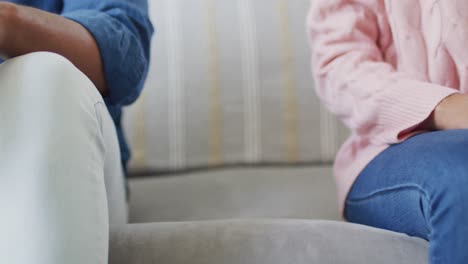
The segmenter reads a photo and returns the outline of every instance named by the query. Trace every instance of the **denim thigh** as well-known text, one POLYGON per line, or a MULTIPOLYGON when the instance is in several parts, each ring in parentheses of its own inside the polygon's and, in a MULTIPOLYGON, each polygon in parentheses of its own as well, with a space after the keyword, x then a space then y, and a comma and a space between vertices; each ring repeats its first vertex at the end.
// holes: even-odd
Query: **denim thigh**
POLYGON ((468 200, 468 130, 450 130, 425 133, 414 136, 399 144, 393 145, 376 157, 360 174, 349 193, 345 205, 345 217, 351 222, 367 225, 403 233, 429 240, 431 228, 430 216, 435 203, 440 201, 436 197, 453 196, 453 201, 468 200))

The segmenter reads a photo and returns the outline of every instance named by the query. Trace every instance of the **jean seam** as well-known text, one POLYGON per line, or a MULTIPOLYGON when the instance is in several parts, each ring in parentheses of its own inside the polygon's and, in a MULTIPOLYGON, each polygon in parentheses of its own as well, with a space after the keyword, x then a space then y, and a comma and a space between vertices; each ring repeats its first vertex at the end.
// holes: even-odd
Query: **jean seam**
POLYGON ((379 189, 359 198, 349 198, 348 196, 346 203, 352 204, 355 203, 363 202, 370 199, 383 194, 394 191, 398 190, 407 189, 415 189, 423 194, 427 200, 429 196, 426 191, 419 186, 420 185, 412 184, 400 184, 402 185, 397 185, 390 187, 379 189))
MULTIPOLYGON (((427 191, 426 191, 417 184, 400 184, 402 185, 397 185, 390 187, 380 189, 362 197, 356 198, 349 198, 345 201, 347 205, 353 205, 365 202, 380 195, 382 195, 393 191, 402 190, 415 190, 419 192, 426 201, 427 205, 428 215, 425 214, 424 211, 422 212, 427 222, 429 227, 432 227, 432 221, 431 217, 433 208, 432 199, 430 199, 430 196, 427 191)), ((428 236, 430 239, 431 232, 431 228, 428 228, 428 236)))
POLYGON ((94 104, 95 115, 98 122, 99 128, 102 135, 103 133, 102 118, 102 114, 99 112, 98 107, 99 106, 104 106, 104 103, 100 101, 99 101, 95 103, 94 104))

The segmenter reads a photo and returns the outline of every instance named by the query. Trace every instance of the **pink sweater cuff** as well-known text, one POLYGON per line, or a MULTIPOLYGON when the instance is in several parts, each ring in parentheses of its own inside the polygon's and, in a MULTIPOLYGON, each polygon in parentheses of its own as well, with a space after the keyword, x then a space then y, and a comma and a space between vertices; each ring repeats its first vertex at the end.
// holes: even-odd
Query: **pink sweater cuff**
POLYGON ((429 117, 436 107, 442 100, 451 95, 460 92, 454 89, 430 83, 423 83, 419 81, 406 81, 398 81, 390 90, 386 91, 380 102, 381 110, 381 114, 379 123, 385 126, 385 132, 380 134, 376 140, 386 144, 397 143, 402 139, 398 137, 402 131, 411 133, 411 128, 415 128, 429 117))

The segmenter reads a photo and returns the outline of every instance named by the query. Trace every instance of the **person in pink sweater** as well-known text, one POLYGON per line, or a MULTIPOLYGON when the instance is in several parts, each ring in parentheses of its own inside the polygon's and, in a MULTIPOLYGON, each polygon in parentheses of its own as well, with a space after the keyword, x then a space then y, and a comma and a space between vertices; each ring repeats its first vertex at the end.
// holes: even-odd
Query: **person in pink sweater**
POLYGON ((423 0, 415 1, 385 0, 313 0, 308 19, 308 30, 311 41, 313 70, 318 94, 329 109, 339 117, 350 129, 352 134, 336 156, 335 173, 343 216, 350 221, 420 237, 430 242, 429 258, 431 263, 457 264, 468 263, 468 193, 468 103, 468 7, 468 1, 448 1, 423 0))

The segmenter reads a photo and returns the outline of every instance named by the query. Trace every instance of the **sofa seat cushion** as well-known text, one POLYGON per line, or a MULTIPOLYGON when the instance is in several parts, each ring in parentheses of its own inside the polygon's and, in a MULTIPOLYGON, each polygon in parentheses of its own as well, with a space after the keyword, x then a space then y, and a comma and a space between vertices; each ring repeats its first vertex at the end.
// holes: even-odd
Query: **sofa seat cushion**
POLYGON ((190 221, 241 218, 290 218, 340 220, 338 210, 335 187, 331 167, 303 166, 305 167, 275 168, 241 168, 188 173, 167 177, 154 177, 134 179, 130 180, 131 197, 130 202, 130 219, 132 223, 177 221, 190 221))
POLYGON ((421 239, 409 237, 405 235, 348 223, 328 221, 298 220, 277 220, 243 220, 142 224, 135 224, 117 228, 111 231, 110 264, 150 264, 154 263, 163 264, 250 264, 282 264, 286 263, 303 264, 319 263, 324 264, 359 264, 368 263, 391 264, 427 264, 427 243, 421 239))

